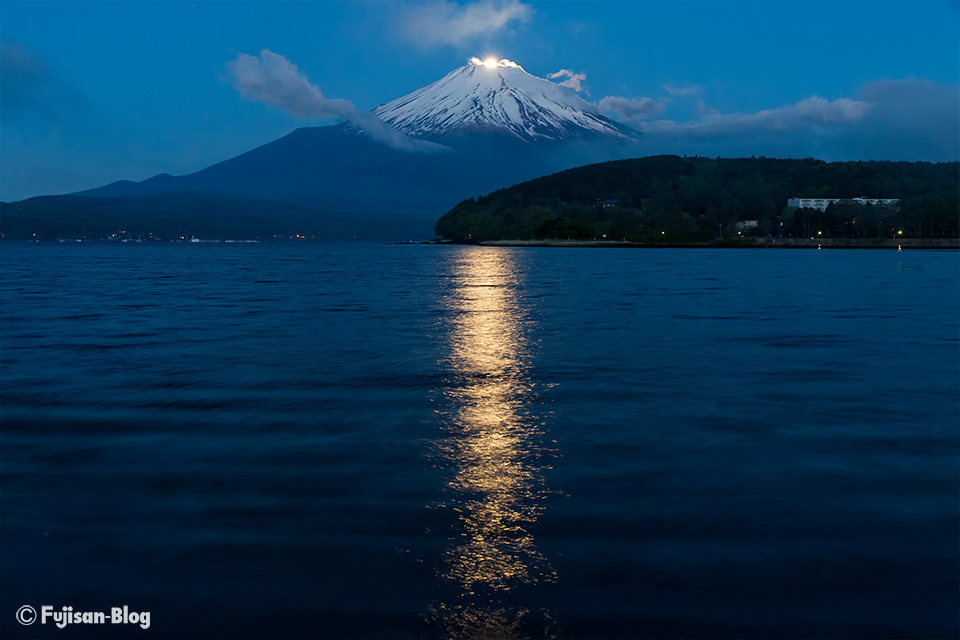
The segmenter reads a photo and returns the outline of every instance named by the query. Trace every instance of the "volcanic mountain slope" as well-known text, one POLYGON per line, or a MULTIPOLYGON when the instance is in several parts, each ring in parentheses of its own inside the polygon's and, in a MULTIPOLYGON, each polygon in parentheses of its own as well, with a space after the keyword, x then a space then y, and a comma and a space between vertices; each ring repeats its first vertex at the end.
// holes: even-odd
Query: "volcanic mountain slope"
POLYGON ((454 70, 438 81, 377 108, 373 111, 378 117, 411 136, 423 138, 434 138, 453 133, 500 133, 527 140, 571 141, 580 138, 605 137, 618 140, 636 140, 639 133, 602 115, 570 89, 529 74, 518 65, 507 60, 483 63, 474 57, 470 64, 454 70))
POLYGON ((439 142, 448 150, 438 153, 407 153, 378 142, 349 124, 297 129, 285 137, 195 173, 177 177, 164 174, 139 182, 121 181, 74 195, 93 197, 143 197, 169 192, 214 192, 249 195, 318 210, 318 215, 342 217, 346 224, 366 225, 369 215, 392 215, 410 220, 411 228, 429 234, 434 219, 459 201, 546 174, 592 162, 638 155, 639 133, 600 114, 572 90, 531 75, 507 60, 488 66, 475 59, 469 64, 453 71, 440 80, 373 110, 378 117, 412 137, 439 142))

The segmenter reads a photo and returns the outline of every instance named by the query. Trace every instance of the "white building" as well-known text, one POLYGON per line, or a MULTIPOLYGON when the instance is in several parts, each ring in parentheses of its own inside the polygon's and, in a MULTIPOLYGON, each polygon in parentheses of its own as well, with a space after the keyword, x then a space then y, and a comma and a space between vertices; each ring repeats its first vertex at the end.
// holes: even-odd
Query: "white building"
POLYGON ((896 206, 900 199, 889 199, 867 198, 862 196, 855 198, 793 198, 789 199, 787 204, 791 207, 816 209, 825 211, 829 204, 835 202, 847 202, 856 203, 862 205, 870 204, 873 206, 880 205, 896 206))

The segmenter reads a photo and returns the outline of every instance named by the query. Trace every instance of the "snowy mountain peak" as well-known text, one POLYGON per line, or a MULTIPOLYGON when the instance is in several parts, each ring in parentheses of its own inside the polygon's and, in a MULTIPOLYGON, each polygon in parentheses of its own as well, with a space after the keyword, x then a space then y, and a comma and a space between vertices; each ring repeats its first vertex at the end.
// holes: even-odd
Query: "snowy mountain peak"
POLYGON ((581 137, 606 137, 622 139, 636 139, 639 133, 604 116, 570 89, 530 74, 517 64, 508 60, 500 60, 471 58, 469 64, 454 70, 439 80, 407 95, 380 106, 373 111, 378 117, 411 136, 428 138, 469 131, 498 132, 526 140, 562 140, 581 137))

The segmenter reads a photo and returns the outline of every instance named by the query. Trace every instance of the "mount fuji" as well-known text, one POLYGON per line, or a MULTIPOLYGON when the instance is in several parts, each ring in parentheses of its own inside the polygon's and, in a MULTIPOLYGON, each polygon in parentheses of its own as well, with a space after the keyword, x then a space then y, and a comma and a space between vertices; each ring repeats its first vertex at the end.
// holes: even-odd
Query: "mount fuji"
POLYGON ((580 138, 608 138, 616 140, 636 140, 640 134, 598 113, 595 107, 582 99, 571 89, 531 75, 515 63, 507 60, 482 62, 474 57, 469 64, 451 72, 438 81, 375 109, 373 114, 408 135, 420 138, 435 139, 452 134, 472 133, 476 134, 495 133, 511 136, 527 141, 569 141, 580 138))
MULTIPOLYGON (((460 201, 533 178, 589 163, 639 155, 640 133, 605 116, 569 88, 529 74, 518 65, 507 60, 482 62, 476 58, 435 82, 372 110, 374 116, 411 138, 433 142, 444 151, 433 153, 409 153, 378 141, 374 135, 353 124, 300 128, 277 140, 197 172, 183 176, 159 175, 140 182, 121 181, 71 195, 97 199, 120 198, 135 204, 146 198, 168 198, 175 192, 183 210, 189 209, 190 198, 202 198, 208 211, 212 197, 227 196, 232 210, 246 197, 257 202, 256 216, 276 202, 277 220, 285 208, 295 208, 300 225, 311 210, 320 236, 335 238, 389 239, 431 236, 434 221, 460 201)), ((112 201, 110 211, 123 210, 119 202, 112 201)))

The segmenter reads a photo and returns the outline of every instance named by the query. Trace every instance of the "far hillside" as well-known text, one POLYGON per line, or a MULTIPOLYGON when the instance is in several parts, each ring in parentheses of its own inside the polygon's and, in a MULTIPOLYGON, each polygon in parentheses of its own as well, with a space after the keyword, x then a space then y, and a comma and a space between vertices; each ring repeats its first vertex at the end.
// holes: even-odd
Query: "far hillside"
POLYGON ((640 242, 705 242, 748 236, 773 237, 876 238, 958 238, 960 163, 893 162, 883 161, 829 163, 813 159, 740 158, 734 159, 667 156, 656 156, 595 164, 553 174, 461 202, 436 223, 436 234, 457 241, 564 239, 583 240, 604 238, 640 242), (823 210, 787 206, 791 198, 853 199, 858 197, 898 200, 897 204, 878 205, 835 202, 823 210))
MULTIPOLYGON (((139 197, 111 197, 49 196, 33 198, 13 203, 0 203, 0 237, 5 240, 50 240, 63 239, 116 240, 127 239, 177 241, 194 237, 202 239, 273 240, 313 239, 332 240, 381 240, 410 239, 407 221, 397 221, 393 211, 372 211, 350 214, 316 210, 248 195, 210 192, 168 192, 139 197)), ((428 220, 423 226, 424 232, 429 226, 428 220)))

